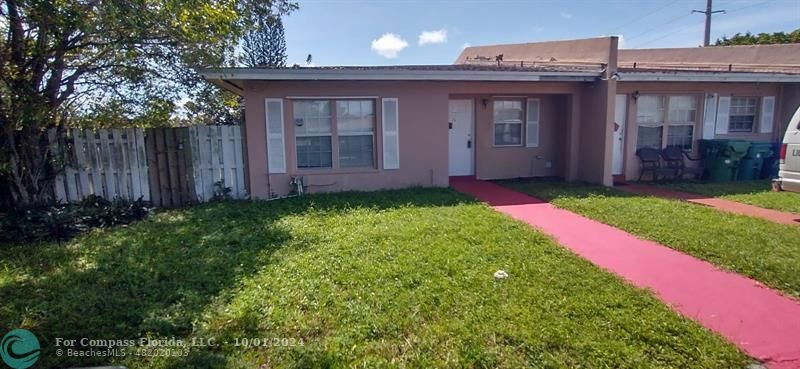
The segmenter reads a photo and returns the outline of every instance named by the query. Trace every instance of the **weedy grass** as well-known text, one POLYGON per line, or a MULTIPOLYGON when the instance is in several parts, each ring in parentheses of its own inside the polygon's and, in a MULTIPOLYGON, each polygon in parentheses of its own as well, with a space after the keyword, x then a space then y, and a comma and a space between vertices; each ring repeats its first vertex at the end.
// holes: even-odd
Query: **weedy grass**
POLYGON ((770 180, 756 180, 754 181, 740 181, 717 183, 691 182, 679 182, 659 184, 659 186, 675 190, 721 198, 769 209, 796 213, 800 213, 800 194, 789 192, 780 192, 772 191, 770 180))
POLYGON ((751 361, 731 344, 670 310, 645 291, 633 287, 577 257, 534 230, 448 189, 414 189, 397 191, 319 195, 269 202, 222 202, 160 213, 126 228, 91 231, 62 246, 50 243, 0 249, 0 326, 23 327, 35 332, 42 344, 41 367, 77 365, 121 364, 134 368, 334 368, 341 367, 624 368, 741 368, 751 361), (135 339, 139 337, 214 339, 216 346, 191 348, 184 357, 67 358, 55 356, 54 338, 135 339), (234 344, 256 337, 268 339, 256 348, 234 344), (495 281, 493 273, 502 268, 510 277, 495 281))
POLYGON ((712 208, 680 201, 630 194, 611 188, 586 184, 555 181, 519 181, 502 181, 501 184, 546 200, 557 206, 622 229, 643 238, 652 240, 710 262, 725 269, 751 277, 796 298, 800 296, 800 227, 773 223, 767 220, 721 212, 712 208))

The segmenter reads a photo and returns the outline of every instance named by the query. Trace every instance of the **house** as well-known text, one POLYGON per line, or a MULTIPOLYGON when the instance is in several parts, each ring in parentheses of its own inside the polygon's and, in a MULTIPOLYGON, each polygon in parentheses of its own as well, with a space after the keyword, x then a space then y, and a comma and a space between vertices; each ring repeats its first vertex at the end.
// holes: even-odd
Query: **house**
POLYGON ((301 176, 310 191, 370 190, 414 186, 448 186, 450 176, 475 176, 480 179, 553 176, 610 185, 617 179, 633 179, 638 175, 637 148, 675 145, 697 152, 699 138, 738 138, 773 142, 779 138, 791 113, 800 105, 800 44, 640 50, 619 50, 616 36, 591 39, 467 47, 452 65, 432 65, 349 67, 242 68, 202 70, 204 78, 246 98, 246 148, 250 192, 256 199, 285 195, 291 191, 291 178, 301 176))

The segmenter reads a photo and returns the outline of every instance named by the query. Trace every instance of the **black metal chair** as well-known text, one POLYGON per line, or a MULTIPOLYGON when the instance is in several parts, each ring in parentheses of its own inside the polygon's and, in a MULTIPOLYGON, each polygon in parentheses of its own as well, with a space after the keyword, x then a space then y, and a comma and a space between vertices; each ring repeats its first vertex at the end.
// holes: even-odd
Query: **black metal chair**
POLYGON ((652 177, 654 181, 658 181, 659 175, 666 176, 674 173, 674 169, 661 167, 661 155, 660 150, 644 147, 646 148, 639 148, 636 152, 636 156, 639 157, 641 163, 640 170, 640 174, 638 180, 641 181, 643 176, 648 172, 652 173, 652 177))
POLYGON ((686 164, 685 160, 694 161, 698 161, 701 159, 690 156, 688 152, 677 146, 669 146, 661 150, 661 156, 663 160, 664 164, 663 168, 668 169, 672 172, 674 179, 684 179, 686 174, 692 174, 695 179, 699 179, 702 169, 699 165, 695 166, 690 166, 686 164))

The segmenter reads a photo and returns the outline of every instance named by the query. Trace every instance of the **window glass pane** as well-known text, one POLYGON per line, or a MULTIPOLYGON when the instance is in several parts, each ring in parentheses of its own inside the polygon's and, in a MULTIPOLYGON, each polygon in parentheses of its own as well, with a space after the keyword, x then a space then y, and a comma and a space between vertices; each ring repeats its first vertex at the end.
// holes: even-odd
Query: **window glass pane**
POLYGON ((297 168, 328 168, 332 167, 332 157, 331 136, 306 136, 306 137, 296 137, 297 161, 297 168))
POLYGON ((310 100, 306 101, 295 101, 293 104, 293 109, 295 129, 296 136, 311 135, 329 134, 332 132, 331 127, 331 120, 330 105, 329 101, 323 100, 310 100))
POLYGON ((679 125, 694 124, 697 110, 697 100, 695 96, 669 96, 669 105, 668 120, 669 124, 675 124, 679 125))
POLYGON ((494 122, 498 123, 503 122, 522 122, 523 119, 522 100, 496 100, 494 103, 494 122))
POLYGON ((522 123, 503 123, 497 124, 494 125, 494 142, 496 146, 515 145, 521 145, 522 141, 522 123))
POLYGON ((375 116, 374 109, 374 105, 372 100, 341 100, 336 102, 337 124, 337 129, 340 134, 374 132, 374 127, 375 116))
POLYGON ((681 148, 685 150, 692 150, 693 134, 694 126, 690 125, 686 125, 684 126, 669 126, 668 129, 667 146, 676 146, 681 148))
POLYGON ((373 152, 374 147, 373 142, 373 135, 348 135, 346 136, 339 136, 339 166, 343 168, 370 167, 374 167, 373 152))
POLYGON ((638 129, 637 148, 648 147, 657 149, 661 149, 662 137, 662 127, 656 127, 640 126, 638 129))
POLYGON ((501 146, 522 145, 522 140, 523 106, 523 100, 494 100, 493 105, 494 133, 494 145, 501 146))
POLYGON ((731 101, 729 119, 729 132, 752 132, 755 122, 757 111, 757 98, 747 97, 733 97, 731 101))
POLYGON ((650 95, 641 95, 637 101, 637 122, 639 125, 652 126, 660 125, 664 123, 664 96, 650 95))

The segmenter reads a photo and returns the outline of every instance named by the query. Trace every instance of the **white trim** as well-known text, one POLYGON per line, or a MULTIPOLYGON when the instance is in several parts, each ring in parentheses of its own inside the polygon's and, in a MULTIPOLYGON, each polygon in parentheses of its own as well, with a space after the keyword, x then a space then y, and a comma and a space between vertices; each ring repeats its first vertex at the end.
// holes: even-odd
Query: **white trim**
POLYGON ((795 75, 772 73, 751 73, 729 72, 717 72, 713 73, 707 72, 619 72, 619 82, 641 82, 652 81, 675 82, 800 82, 800 75, 795 75))
POLYGON ((773 130, 774 122, 775 100, 775 96, 764 96, 761 100, 761 109, 759 123, 759 133, 771 133, 773 130))
POLYGON ((715 134, 727 134, 729 129, 729 121, 731 100, 731 96, 719 96, 718 100, 715 131, 715 134))
POLYGON ((285 99, 298 100, 327 100, 348 99, 378 99, 378 96, 286 96, 285 99))
POLYGON ((399 69, 395 70, 387 69, 380 70, 370 69, 323 69, 311 68, 289 69, 267 69, 244 68, 240 69, 227 69, 201 70, 200 74, 206 79, 221 80, 406 80, 473 81, 481 80, 488 81, 529 81, 552 80, 593 81, 600 77, 600 72, 550 72, 522 71, 430 70, 407 70, 399 69))
POLYGON ((706 94, 704 100, 704 107, 703 114, 704 112, 702 131, 702 139, 714 139, 715 135, 715 126, 717 111, 717 105, 718 93, 712 93, 710 94, 706 94))
POLYGON ((400 165, 400 154, 399 131, 400 122, 399 119, 399 102, 398 98, 381 98, 381 111, 382 117, 381 121, 382 137, 382 151, 383 157, 382 161, 384 170, 392 170, 399 169, 400 165), (387 130, 386 122, 387 114, 385 107, 387 103, 394 103, 395 107, 395 116, 394 114, 395 127, 395 131, 387 130), (387 161, 388 155, 387 156, 388 148, 387 142, 393 141, 395 149, 393 156, 396 158, 396 162, 387 161))
POLYGON ((525 119, 526 117, 525 126, 525 147, 538 147, 540 143, 540 112, 541 106, 539 98, 531 98, 526 100, 525 119), (531 119, 530 115, 531 105, 536 104, 536 115, 535 119, 531 119), (535 131, 535 137, 530 136, 535 131), (535 138, 535 140, 531 139, 535 138))
POLYGON ((267 141, 267 172, 270 174, 280 174, 287 173, 285 141, 285 120, 283 108, 283 99, 271 98, 267 98, 265 101, 265 130, 267 141), (269 103, 278 103, 280 107, 280 133, 276 132, 270 132, 269 111, 269 103), (280 144, 278 146, 274 147, 270 144, 271 140, 280 140, 280 144), (277 159, 271 154, 275 154, 278 152, 282 152, 282 160, 277 159))

